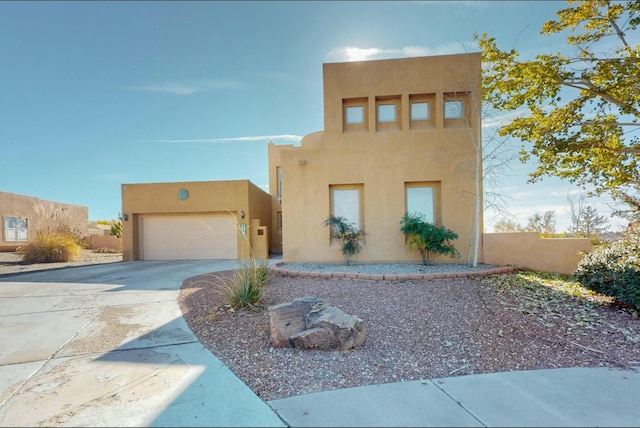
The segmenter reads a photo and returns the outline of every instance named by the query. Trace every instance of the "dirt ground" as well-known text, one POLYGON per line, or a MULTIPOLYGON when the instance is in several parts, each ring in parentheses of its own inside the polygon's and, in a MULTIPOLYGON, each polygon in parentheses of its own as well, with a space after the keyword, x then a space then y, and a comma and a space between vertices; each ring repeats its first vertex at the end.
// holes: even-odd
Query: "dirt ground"
POLYGON ((71 262, 53 263, 44 263, 26 264, 22 262, 22 256, 16 252, 0 252, 0 275, 4 275, 59 268, 75 266, 82 266, 86 265, 118 262, 122 261, 122 253, 96 253, 91 250, 83 250, 77 260, 71 262))

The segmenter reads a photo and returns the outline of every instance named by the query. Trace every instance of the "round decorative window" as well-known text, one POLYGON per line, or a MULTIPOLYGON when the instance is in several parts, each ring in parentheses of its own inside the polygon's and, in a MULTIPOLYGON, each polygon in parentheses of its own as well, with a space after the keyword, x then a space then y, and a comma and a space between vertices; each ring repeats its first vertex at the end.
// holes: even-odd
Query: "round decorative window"
POLYGON ((189 194, 187 190, 185 189, 180 189, 178 193, 178 196, 180 200, 186 200, 189 196, 189 194))

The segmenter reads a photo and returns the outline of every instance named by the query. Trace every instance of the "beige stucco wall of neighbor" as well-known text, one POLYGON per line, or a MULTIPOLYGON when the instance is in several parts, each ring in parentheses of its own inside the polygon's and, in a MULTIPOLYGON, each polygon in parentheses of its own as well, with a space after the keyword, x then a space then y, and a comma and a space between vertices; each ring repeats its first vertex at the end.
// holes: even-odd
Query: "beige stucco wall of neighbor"
POLYGON ((514 265, 540 271, 569 274, 574 271, 585 253, 592 250, 592 244, 588 238, 539 238, 537 232, 519 232, 515 233, 483 233, 483 262, 488 264, 503 265, 514 265))
MULTIPOLYGON (((271 223, 271 197, 248 180, 233 180, 227 181, 152 183, 122 184, 122 237, 123 261, 139 260, 139 238, 138 222, 139 216, 147 214, 166 215, 217 213, 234 213, 238 225, 247 224, 247 239, 242 239, 238 233, 238 258, 245 258, 250 256, 251 235, 250 230, 253 224, 268 227, 271 223), (185 200, 181 200, 178 196, 180 189, 186 189, 190 196, 185 200), (240 217, 243 210, 245 217, 240 217)), ((265 258, 269 255, 260 254, 255 257, 265 258)))
POLYGON ((39 211, 51 214, 61 209, 65 210, 63 217, 71 222, 70 226, 76 228, 81 236, 88 236, 88 207, 46 200, 31 196, 17 194, 6 192, 0 192, 0 227, 2 227, 2 236, 0 236, 0 251, 13 251, 18 247, 27 243, 35 236, 36 231, 45 225, 44 220, 38 213, 37 206, 41 207, 39 211), (4 223, 4 217, 20 217, 28 220, 28 241, 21 241, 7 240, 5 236, 4 223))
POLYGON ((87 249, 103 249, 105 248, 110 249, 117 251, 122 251, 122 239, 112 235, 91 235, 87 237, 87 249))
POLYGON ((415 262, 421 260, 418 252, 408 252, 399 223, 405 211, 405 182, 439 182, 439 193, 436 204, 436 220, 458 233, 460 238, 453 243, 462 254, 462 260, 437 259, 442 262, 465 262, 470 246, 474 210, 476 142, 480 141, 480 54, 467 54, 374 61, 324 64, 324 131, 313 133, 303 139, 300 147, 269 145, 270 194, 277 197, 277 168, 282 167, 282 205, 277 200, 272 203, 272 218, 276 219, 276 211, 281 209, 283 217, 282 249, 284 262, 343 262, 339 245, 330 242, 330 230, 322 225, 330 213, 330 185, 359 184, 363 189, 363 229, 367 234, 362 251, 356 258, 355 262, 415 262), (343 122, 343 103, 353 99, 365 99, 366 129, 348 130, 343 122), (376 102, 383 98, 397 101, 398 122, 390 126, 379 126, 376 119, 376 102), (410 98, 420 96, 430 100, 430 122, 419 127, 410 120, 410 98), (455 93, 464 99, 466 119, 444 119, 444 97, 455 93))

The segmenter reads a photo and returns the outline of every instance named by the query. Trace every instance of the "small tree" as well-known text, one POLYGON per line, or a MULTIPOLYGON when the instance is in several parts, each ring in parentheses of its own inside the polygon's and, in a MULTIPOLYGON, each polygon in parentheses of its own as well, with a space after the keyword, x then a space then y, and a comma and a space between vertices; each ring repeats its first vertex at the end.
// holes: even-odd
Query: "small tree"
POLYGON ((426 221, 422 215, 418 213, 411 214, 405 213, 401 221, 401 230, 407 238, 407 247, 410 249, 417 249, 421 255, 424 266, 437 255, 447 255, 452 258, 456 258, 460 257, 458 250, 449 242, 458 238, 459 235, 442 225, 438 226, 426 221))
POLYGON ((111 223, 110 234, 119 238, 123 237, 122 236, 122 216, 119 212, 118 219, 116 220, 111 220, 110 225, 111 223))
POLYGON ((330 227, 332 232, 331 237, 338 240, 341 246, 342 252, 347 266, 350 265, 354 256, 359 253, 362 246, 360 241, 367 234, 356 227, 354 223, 350 223, 347 219, 343 217, 330 215, 323 224, 330 227))
POLYGON ((528 218, 528 223, 525 229, 526 231, 535 232, 548 237, 554 235, 556 226, 555 211, 546 211, 543 216, 537 212, 528 218))

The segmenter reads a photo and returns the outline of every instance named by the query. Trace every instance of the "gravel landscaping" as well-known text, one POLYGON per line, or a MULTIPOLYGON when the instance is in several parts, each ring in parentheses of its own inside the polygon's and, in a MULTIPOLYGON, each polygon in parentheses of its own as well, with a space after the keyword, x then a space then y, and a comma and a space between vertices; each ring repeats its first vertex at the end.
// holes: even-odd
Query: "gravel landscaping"
MULTIPOLYGON (((553 289, 540 285, 525 273, 502 274, 484 278, 467 277, 426 280, 376 281, 353 278, 321 278, 274 276, 265 286, 264 307, 287 302, 299 297, 316 296, 347 313, 361 317, 367 329, 367 338, 363 345, 353 350, 340 352, 312 351, 270 347, 268 311, 232 310, 219 290, 232 273, 222 272, 201 275, 185 280, 180 294, 179 303, 187 323, 203 344, 265 401, 319 391, 375 384, 504 371, 573 367, 623 367, 640 366, 640 330, 636 313, 617 306, 608 298, 596 295, 574 296, 570 290, 553 289)), ((296 268, 302 271, 349 269, 361 272, 407 272, 426 269, 421 265, 356 265, 351 267, 332 265, 284 265, 288 269, 296 268)), ((453 265, 434 265, 427 269, 449 271, 453 265)))

